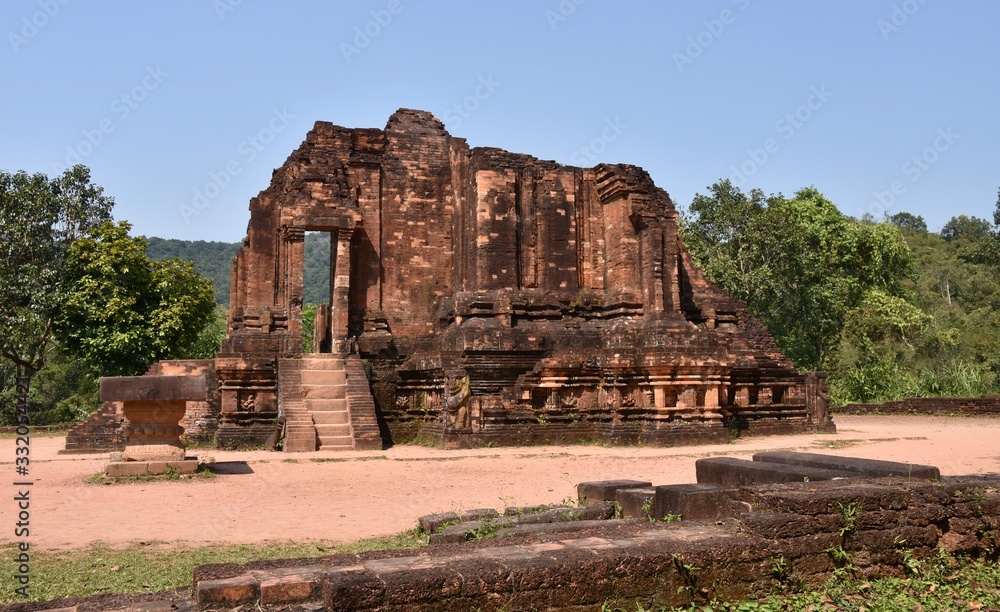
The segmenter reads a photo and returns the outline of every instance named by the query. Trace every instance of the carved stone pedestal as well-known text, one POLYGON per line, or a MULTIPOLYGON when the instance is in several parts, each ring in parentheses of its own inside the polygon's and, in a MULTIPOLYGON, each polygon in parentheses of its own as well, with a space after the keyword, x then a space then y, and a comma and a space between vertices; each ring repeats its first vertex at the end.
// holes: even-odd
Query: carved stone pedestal
POLYGON ((113 461, 105 471, 110 475, 149 473, 164 473, 167 468, 178 469, 179 464, 186 464, 181 471, 188 471, 193 458, 185 459, 185 450, 180 438, 184 430, 178 423, 184 418, 187 400, 204 400, 207 394, 205 376, 142 376, 138 377, 107 377, 101 379, 101 401, 119 401, 123 403, 123 410, 128 423, 126 430, 127 442, 120 461, 113 461), (130 465, 126 468, 121 463, 130 464, 136 461, 145 465, 130 465))

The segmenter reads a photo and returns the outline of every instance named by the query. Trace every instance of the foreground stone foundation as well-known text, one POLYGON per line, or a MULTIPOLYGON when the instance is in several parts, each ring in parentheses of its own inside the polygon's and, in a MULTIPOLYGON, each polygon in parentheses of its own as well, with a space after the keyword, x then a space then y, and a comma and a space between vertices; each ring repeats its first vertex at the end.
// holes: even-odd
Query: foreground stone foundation
POLYGON ((797 582, 803 589, 822 582, 845 564, 828 551, 842 548, 858 577, 905 576, 904 556, 927 557, 939 546, 949 552, 977 556, 996 554, 996 540, 1000 535, 1000 479, 949 478, 941 483, 889 479, 773 485, 739 489, 744 510, 723 521, 667 523, 639 520, 599 521, 607 526, 575 534, 555 534, 432 547, 419 553, 400 551, 337 556, 279 568, 256 563, 245 566, 205 566, 195 570, 194 594, 199 605, 206 608, 260 603, 264 607, 307 601, 322 603, 331 609, 372 610, 469 610, 528 609, 595 610, 608 603, 630 610, 637 602, 646 607, 680 605, 717 598, 732 601, 759 597, 797 582), (846 533, 843 507, 859 508, 846 533), (772 570, 784 558, 787 574, 777 577, 772 570))

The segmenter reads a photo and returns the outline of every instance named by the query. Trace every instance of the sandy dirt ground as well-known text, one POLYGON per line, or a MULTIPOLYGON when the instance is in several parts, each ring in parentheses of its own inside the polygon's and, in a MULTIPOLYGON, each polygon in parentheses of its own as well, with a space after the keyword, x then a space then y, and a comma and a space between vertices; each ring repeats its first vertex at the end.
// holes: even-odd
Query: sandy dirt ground
MULTIPOLYGON (((838 434, 739 438, 734 444, 666 448, 577 445, 448 451, 416 446, 396 446, 385 451, 296 453, 232 452, 204 449, 194 451, 202 461, 214 458, 219 475, 212 479, 107 485, 86 484, 85 478, 101 471, 108 460, 105 455, 58 455, 65 438, 36 437, 31 440, 30 541, 32 549, 68 549, 101 542, 116 546, 155 541, 200 544, 303 540, 346 541, 412 529, 420 515, 450 510, 557 502, 574 497, 577 482, 619 478, 648 480, 656 484, 695 482, 695 459, 708 456, 748 457, 756 451, 777 449, 798 450, 937 465, 945 475, 1000 473, 1000 418, 838 416, 838 434)), ((0 439, 0 470, 8 493, 0 499, 0 542, 12 542, 18 514, 15 485, 15 439, 0 439)))

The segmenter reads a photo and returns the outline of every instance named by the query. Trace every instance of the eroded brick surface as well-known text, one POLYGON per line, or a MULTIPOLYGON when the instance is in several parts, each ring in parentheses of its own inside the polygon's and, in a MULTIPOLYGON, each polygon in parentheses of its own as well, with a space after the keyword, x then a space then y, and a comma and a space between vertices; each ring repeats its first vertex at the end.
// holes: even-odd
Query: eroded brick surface
MULTIPOLYGON (((320 121, 273 176, 271 185, 251 201, 247 239, 234 261, 228 336, 216 364, 222 391, 220 437, 255 431, 252 414, 270 415, 278 394, 296 394, 295 383, 279 384, 273 363, 301 355, 304 232, 329 231, 332 263, 330 305, 321 309, 315 349, 358 353, 371 363, 375 405, 392 439, 423 438, 451 448, 489 444, 578 442, 582 438, 624 442, 678 443, 725 440, 729 428, 781 432, 829 428, 823 376, 803 377, 778 349, 767 329, 736 301, 708 282, 693 264, 678 234, 677 212, 669 196, 639 167, 621 164, 579 168, 491 148, 471 148, 429 113, 401 108, 382 129, 349 129, 320 121)), ((368 408, 354 429, 375 432, 374 414, 368 408)), ((371 397, 354 388, 353 403, 371 397)))
POLYGON ((279 404, 293 407, 302 401, 302 381, 279 361, 302 357, 304 237, 307 230, 330 233, 331 287, 328 304, 319 308, 312 352, 353 353, 346 366, 349 422, 337 447, 378 448, 384 435, 396 441, 415 438, 451 448, 500 444, 575 443, 590 440, 624 443, 678 444, 725 441, 734 430, 784 434, 831 428, 824 375, 797 373, 763 324, 706 278, 694 265, 679 235, 675 204, 641 167, 623 164, 572 167, 494 148, 471 147, 428 112, 402 109, 392 115, 383 129, 342 127, 318 121, 303 142, 273 174, 270 185, 251 200, 247 236, 233 263, 227 336, 212 366, 219 395, 208 398, 209 409, 190 406, 184 428, 200 422, 222 445, 263 444, 274 437, 279 404))

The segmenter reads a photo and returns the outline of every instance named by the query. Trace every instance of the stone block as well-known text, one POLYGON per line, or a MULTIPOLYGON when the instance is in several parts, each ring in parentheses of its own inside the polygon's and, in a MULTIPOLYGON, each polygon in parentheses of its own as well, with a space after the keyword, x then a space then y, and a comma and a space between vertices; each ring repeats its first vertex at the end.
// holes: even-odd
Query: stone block
POLYGON ((334 570, 326 575, 323 581, 324 601, 331 610, 356 610, 375 609, 383 604, 386 590, 386 584, 376 576, 367 571, 340 571, 334 570))
POLYGON ((608 524, 602 519, 600 520, 585 520, 567 521, 552 523, 540 523, 518 524, 499 529, 491 537, 502 538, 559 533, 570 533, 604 527, 608 524))
POLYGON ((652 513, 652 501, 656 493, 656 489, 652 487, 642 487, 644 488, 622 489, 617 489, 615 500, 619 507, 622 518, 631 518, 648 519, 646 508, 652 513))
POLYGON ((199 606, 203 607, 215 604, 234 606, 242 604, 254 603, 259 595, 259 585, 256 579, 248 574, 236 577, 225 579, 200 581, 197 585, 195 594, 199 606))
POLYGON ((608 480, 606 481, 597 481, 580 483, 577 488, 578 494, 578 502, 581 506, 601 502, 615 502, 617 489, 631 489, 648 487, 652 486, 652 482, 633 480, 608 480))
POLYGON ((463 577, 452 569, 440 567, 417 567, 408 569, 404 571, 394 571, 379 573, 378 576, 385 585, 385 592, 386 600, 391 603, 393 607, 398 606, 402 608, 407 604, 430 604, 460 595, 462 590, 463 577))
POLYGON ((819 481, 858 477, 857 473, 816 468, 795 466, 773 463, 756 462, 726 457, 714 457, 696 460, 696 474, 698 483, 712 483, 730 486, 743 486, 778 483, 819 481))
POLYGON ((102 377, 100 381, 100 393, 101 401, 163 401, 186 400, 204 400, 207 396, 207 387, 205 375, 191 376, 152 376, 116 377, 102 377))
POLYGON ((543 506, 521 514, 505 513, 504 520, 513 524, 529 524, 552 523, 575 521, 607 520, 614 516, 614 507, 612 503, 602 502, 579 507, 555 507, 543 506))
POLYGON ((469 533, 483 527, 487 521, 468 521, 455 524, 439 530, 429 536, 429 542, 431 545, 455 543, 463 542, 469 539, 469 533))
POLYGON ((850 457, 844 457, 814 453, 783 451, 767 451, 754 454, 753 461, 854 472, 867 477, 878 477, 895 476, 940 481, 940 470, 935 466, 850 457))
POLYGON ((466 522, 479 521, 497 517, 500 515, 495 509, 487 508, 475 509, 456 512, 449 512, 426 515, 419 518, 418 522, 422 531, 429 534, 433 534, 439 531, 444 527, 466 522))
POLYGON ((145 462, 112 462, 105 466, 105 475, 113 477, 123 477, 144 475, 148 473, 148 464, 145 462))
POLYGON ((262 580, 260 584, 260 601, 261 605, 274 604, 282 604, 306 601, 318 595, 317 591, 318 581, 316 574, 293 574, 274 577, 262 580))
POLYGON ((725 518, 732 515, 734 499, 738 490, 732 487, 713 483, 701 483, 697 484, 663 485, 655 487, 655 497, 653 505, 653 517, 657 520, 662 520, 669 515, 680 515, 683 520, 695 520, 725 518))
POLYGON ((192 457, 179 461, 129 461, 111 462, 105 468, 105 474, 114 477, 122 477, 142 475, 152 475, 165 474, 168 467, 182 474, 195 473, 199 467, 197 458, 192 457))

